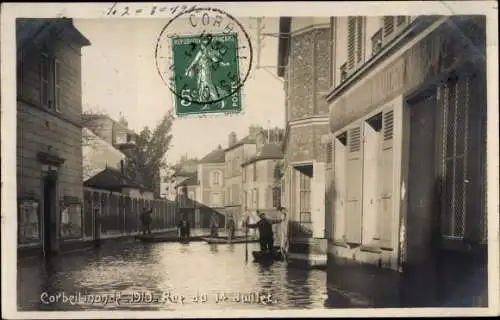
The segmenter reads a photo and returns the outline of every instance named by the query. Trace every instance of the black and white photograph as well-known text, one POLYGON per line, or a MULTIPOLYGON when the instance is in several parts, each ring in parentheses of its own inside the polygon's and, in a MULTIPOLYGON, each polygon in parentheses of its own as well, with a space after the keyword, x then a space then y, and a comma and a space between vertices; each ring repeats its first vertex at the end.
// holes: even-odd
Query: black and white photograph
POLYGON ((317 2, 274 2, 62 3, 1 3, 1 77, 2 319, 78 318, 285 317, 499 315, 498 104, 498 6, 494 1, 317 2))

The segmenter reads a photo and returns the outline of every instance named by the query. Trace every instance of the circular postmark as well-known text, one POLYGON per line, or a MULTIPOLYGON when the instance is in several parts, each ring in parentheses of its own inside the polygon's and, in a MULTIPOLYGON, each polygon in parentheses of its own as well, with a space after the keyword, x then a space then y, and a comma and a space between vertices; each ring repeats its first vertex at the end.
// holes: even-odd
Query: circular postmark
POLYGON ((181 115, 220 112, 241 112, 241 90, 251 71, 253 55, 250 37, 240 22, 228 13, 216 8, 192 8, 177 15, 168 21, 161 31, 156 44, 155 57, 157 70, 163 81, 174 95, 176 114, 181 115))

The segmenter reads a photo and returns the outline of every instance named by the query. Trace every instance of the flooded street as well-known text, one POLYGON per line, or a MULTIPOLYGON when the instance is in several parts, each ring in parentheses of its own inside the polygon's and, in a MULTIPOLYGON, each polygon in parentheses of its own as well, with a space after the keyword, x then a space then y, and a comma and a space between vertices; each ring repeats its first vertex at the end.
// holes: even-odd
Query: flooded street
POLYGON ((248 244, 249 258, 245 263, 245 244, 223 245, 209 245, 203 242, 193 242, 189 244, 169 243, 145 244, 137 242, 107 244, 99 249, 59 256, 46 264, 39 258, 27 259, 19 262, 18 271, 18 305, 20 310, 111 310, 115 309, 154 310, 235 309, 324 308, 327 300, 326 285, 326 275, 325 271, 288 268, 283 261, 270 265, 257 264, 252 261, 251 251, 259 249, 257 244, 248 244), (197 302, 192 300, 194 296, 199 297, 197 302), (222 294, 227 298, 224 302, 221 298, 222 294), (260 294, 263 300, 258 302, 260 294))

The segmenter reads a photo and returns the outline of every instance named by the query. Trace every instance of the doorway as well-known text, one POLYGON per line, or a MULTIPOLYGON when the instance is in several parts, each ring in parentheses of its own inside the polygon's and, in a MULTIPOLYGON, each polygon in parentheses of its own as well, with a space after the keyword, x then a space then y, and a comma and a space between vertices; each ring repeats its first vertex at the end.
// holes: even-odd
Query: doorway
POLYGON ((436 187, 435 129, 436 107, 436 91, 424 93, 418 97, 408 101, 410 117, 410 145, 408 183, 408 209, 407 226, 412 226, 407 229, 407 241, 408 263, 419 263, 426 259, 426 255, 432 250, 431 246, 432 234, 436 222, 435 217, 439 214, 435 207, 436 187))
POLYGON ((53 220, 55 219, 56 201, 55 191, 56 189, 56 180, 54 176, 49 176, 44 178, 43 187, 43 252, 44 256, 48 256, 52 254, 53 243, 53 239, 56 238, 54 233, 57 231, 53 227, 55 224, 53 220))

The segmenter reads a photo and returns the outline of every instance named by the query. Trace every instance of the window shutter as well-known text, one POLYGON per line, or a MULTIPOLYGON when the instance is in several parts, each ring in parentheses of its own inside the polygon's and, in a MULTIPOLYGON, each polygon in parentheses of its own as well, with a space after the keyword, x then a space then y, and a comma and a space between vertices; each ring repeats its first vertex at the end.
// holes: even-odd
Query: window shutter
POLYGON ((60 82, 61 76, 60 78, 61 67, 61 63, 57 58, 54 62, 54 106, 56 111, 59 112, 61 111, 60 107, 61 97, 61 86, 60 82))
POLYGON ((386 248, 393 248, 392 237, 393 213, 392 201, 393 197, 393 138, 394 116, 393 110, 383 111, 382 132, 383 130, 383 142, 379 145, 380 159, 380 174, 383 179, 379 179, 379 183, 378 187, 379 191, 378 215, 377 224, 378 234, 380 238, 380 246, 386 248))
POLYGON ((383 19, 384 37, 389 36, 394 30, 394 16, 385 16, 383 19))
POLYGON ((348 135, 347 178, 347 200, 346 217, 345 221, 346 225, 346 234, 347 242, 361 244, 362 227, 362 151, 361 146, 362 130, 360 125, 349 130, 348 135))
POLYGON ((357 63, 362 62, 363 58, 363 33, 364 35, 363 28, 363 17, 357 17, 356 20, 356 61, 357 63))
POLYGON ((334 213, 333 208, 333 173, 332 165, 333 151, 333 143, 330 141, 327 145, 326 150, 327 153, 326 158, 327 163, 325 167, 326 188, 325 193, 325 229, 326 235, 325 235, 328 239, 332 239, 333 232, 332 228, 333 224, 333 217, 334 213))
POLYGON ((329 165, 330 164, 332 163, 333 151, 333 146, 332 142, 330 142, 327 144, 326 151, 326 161, 329 165))
POLYGON ((355 63, 355 54, 356 32, 356 18, 354 17, 349 17, 348 20, 348 54, 347 52, 348 58, 348 69, 350 69, 354 67, 355 63))
POLYGON ((42 54, 41 59, 40 71, 41 83, 41 100, 42 106, 49 106, 49 78, 50 68, 48 56, 44 54, 42 54))
POLYGON ((346 227, 345 216, 345 204, 346 182, 346 150, 345 141, 342 142, 337 136, 334 143, 334 166, 333 185, 334 201, 333 238, 336 240, 340 240, 344 239, 346 227))

